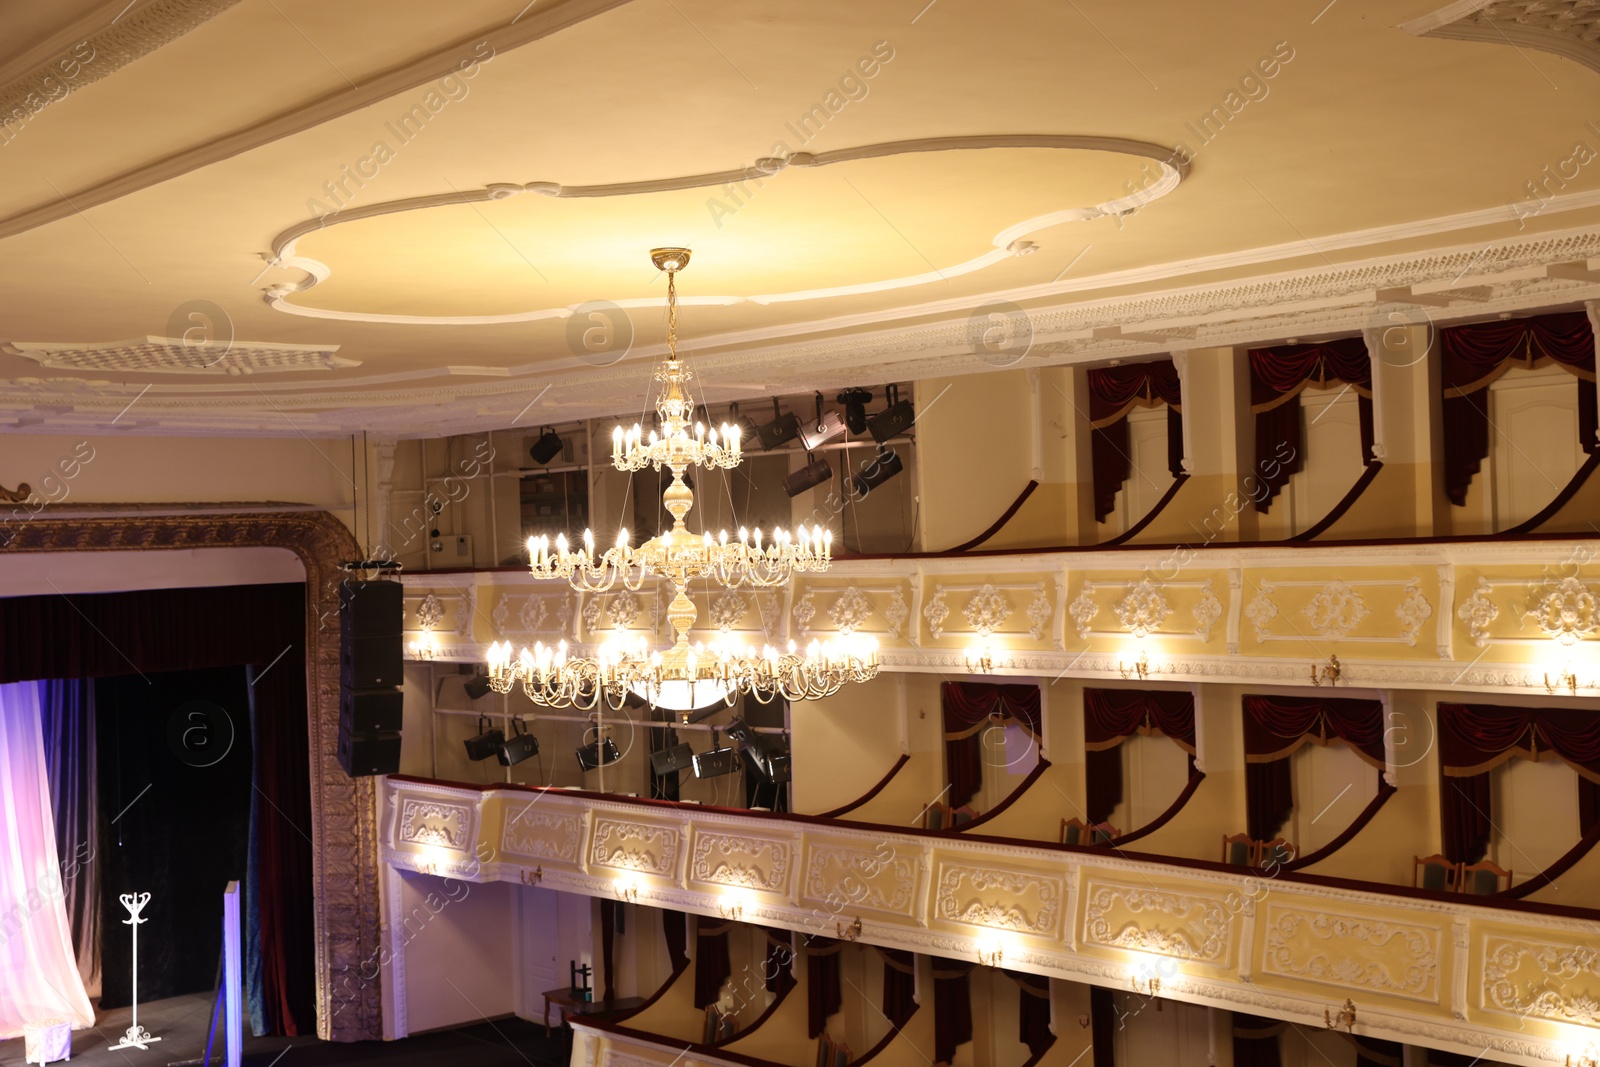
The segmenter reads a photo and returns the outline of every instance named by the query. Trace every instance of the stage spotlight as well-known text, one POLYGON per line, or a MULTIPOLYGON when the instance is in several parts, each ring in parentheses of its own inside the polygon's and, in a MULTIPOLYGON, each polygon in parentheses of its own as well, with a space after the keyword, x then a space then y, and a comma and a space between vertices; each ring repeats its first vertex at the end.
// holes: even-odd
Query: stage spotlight
POLYGON ((575 751, 581 770, 587 772, 603 766, 608 766, 620 760, 621 754, 615 742, 610 738, 606 738, 602 741, 589 743, 581 746, 575 751))
POLYGON ((722 732, 732 739, 746 745, 754 744, 757 736, 753 729, 748 725, 742 717, 736 717, 723 728, 722 732))
POLYGON ((809 455, 805 466, 786 475, 782 484, 787 495, 792 498, 810 489, 827 482, 833 477, 833 471, 829 463, 820 456, 809 455))
POLYGON ((780 410, 778 400, 773 398, 774 421, 756 428, 756 436, 763 450, 769 451, 793 440, 800 434, 800 420, 794 412, 785 413, 780 410))
POLYGON ((864 463, 856 475, 848 479, 850 494, 858 499, 866 498, 871 490, 903 471, 903 464, 897 452, 880 446, 877 455, 871 460, 864 463))
POLYGON ((513 729, 513 736, 504 739, 497 754, 499 763, 504 766, 512 766, 539 754, 539 743, 534 736, 523 731, 520 719, 514 718, 511 721, 513 729))
POLYGON ((736 402, 731 402, 728 406, 727 422, 738 427, 743 440, 757 440, 759 436, 759 428, 753 417, 740 415, 740 405, 736 402))
POLYGON ((885 399, 889 406, 883 411, 868 419, 867 428, 876 442, 882 443, 907 432, 915 421, 915 413, 911 401, 899 399, 898 385, 885 386, 885 399))
POLYGON ((545 427, 541 435, 530 449, 530 455, 538 464, 547 464, 564 451, 565 444, 562 438, 550 427, 545 427))
POLYGON ((483 674, 478 674, 464 683, 463 690, 468 698, 474 700, 482 698, 492 690, 489 678, 483 674))
POLYGON ((800 436, 803 445, 808 453, 827 441, 844 433, 845 425, 838 413, 833 411, 824 412, 824 403, 820 391, 816 396, 816 418, 814 422, 808 422, 801 427, 800 436))
POLYGON ((464 745, 469 759, 477 761, 484 760, 498 755, 505 740, 503 731, 498 728, 489 729, 487 716, 480 716, 478 725, 480 733, 476 736, 465 740, 464 745))
POLYGON ((845 423, 851 433, 858 436, 865 433, 867 428, 866 404, 872 401, 872 393, 868 390, 854 388, 837 395, 837 401, 845 406, 845 423))
POLYGON ((654 773, 659 777, 691 769, 693 765, 694 755, 692 748, 688 743, 680 743, 652 753, 651 760, 654 773))
POLYGON ((737 769, 735 749, 721 746, 717 731, 713 730, 713 748, 707 752, 695 754, 693 758, 693 765, 696 778, 703 779, 722 776, 734 773, 737 769))

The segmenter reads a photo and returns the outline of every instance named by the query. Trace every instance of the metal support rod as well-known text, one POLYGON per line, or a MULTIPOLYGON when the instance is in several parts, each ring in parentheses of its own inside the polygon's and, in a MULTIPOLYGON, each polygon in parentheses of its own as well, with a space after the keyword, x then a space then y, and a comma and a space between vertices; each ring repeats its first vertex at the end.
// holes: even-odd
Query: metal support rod
MULTIPOLYGON (((508 721, 514 718, 526 723, 553 721, 591 724, 595 721, 587 716, 538 713, 517 713, 503 711, 497 714, 508 721)), ((638 727, 709 732, 713 730, 725 730, 723 726, 714 726, 704 723, 690 723, 635 720, 624 717, 624 721, 638 727)), ((485 713, 470 710, 434 707, 432 713, 477 718, 485 713)), ((749 730, 754 733, 784 735, 791 733, 787 727, 753 727, 749 730)))

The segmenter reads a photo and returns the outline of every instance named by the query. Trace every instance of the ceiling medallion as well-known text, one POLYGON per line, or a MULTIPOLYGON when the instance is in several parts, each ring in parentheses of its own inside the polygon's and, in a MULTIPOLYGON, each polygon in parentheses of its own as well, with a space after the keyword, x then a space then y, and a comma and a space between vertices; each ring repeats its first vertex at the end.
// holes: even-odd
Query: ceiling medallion
POLYGON ((677 351, 675 275, 690 262, 687 248, 653 249, 651 259, 668 277, 668 353, 654 374, 661 387, 656 403, 660 431, 614 430, 612 461, 619 471, 668 468, 673 477, 662 498, 674 526, 635 549, 624 527, 613 546, 597 554, 592 531, 585 530, 582 547, 568 546, 564 535, 557 536, 552 553, 549 537, 529 538, 530 572, 539 579, 564 579, 581 592, 606 592, 618 584, 634 592, 650 577, 665 578, 676 590, 665 614, 676 635, 671 649, 652 651, 645 639, 609 638, 591 658, 569 655, 565 640, 553 647, 539 643, 514 658, 509 642, 492 645, 489 655, 490 684, 502 694, 519 682, 534 704, 553 707, 620 708, 631 693, 670 710, 701 708, 746 692, 765 703, 780 695, 792 701, 829 696, 847 683, 871 680, 880 670, 875 639, 850 634, 837 642, 812 641, 802 654, 791 641, 787 650, 738 646, 723 632, 710 646, 687 639, 698 613, 686 590, 692 579, 710 579, 726 590, 786 585, 795 572, 824 572, 831 564, 831 531, 802 526, 797 533, 740 529, 732 542, 726 532, 693 534, 683 521, 693 505, 693 492, 682 478, 689 466, 730 469, 742 461, 739 428, 724 424, 719 432, 693 420, 694 403, 686 385, 693 376, 677 351))

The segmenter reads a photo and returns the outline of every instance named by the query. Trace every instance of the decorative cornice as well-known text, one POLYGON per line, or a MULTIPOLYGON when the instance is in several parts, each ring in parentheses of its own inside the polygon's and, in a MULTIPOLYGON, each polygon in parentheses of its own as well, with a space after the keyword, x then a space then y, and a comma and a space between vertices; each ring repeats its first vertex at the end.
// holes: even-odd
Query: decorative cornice
MULTIPOLYGON (((33 360, 42 367, 91 373, 128 372, 143 374, 251 375, 259 373, 325 371, 357 367, 361 362, 336 356, 339 345, 312 345, 222 340, 191 343, 182 338, 147 336, 123 341, 88 343, 48 342, 13 342, 0 344, 0 352, 33 360)), ((55 381, 74 381, 78 379, 51 379, 55 381)))
POLYGON ((1400 28, 1414 35, 1536 49, 1559 55, 1600 73, 1600 5, 1593 0, 1460 0, 1428 15, 1402 24, 1400 28))

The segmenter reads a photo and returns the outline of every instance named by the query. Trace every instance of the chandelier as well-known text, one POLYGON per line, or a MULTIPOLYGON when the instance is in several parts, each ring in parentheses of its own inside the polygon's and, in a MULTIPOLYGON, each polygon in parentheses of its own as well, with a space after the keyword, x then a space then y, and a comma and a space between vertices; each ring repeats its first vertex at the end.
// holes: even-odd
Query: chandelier
POLYGON ((730 470, 742 461, 739 428, 725 424, 718 431, 693 420, 694 405, 687 385, 693 376, 677 351, 675 275, 689 263, 689 249, 665 248, 651 251, 652 262, 667 275, 668 353, 653 375, 661 387, 655 406, 660 430, 615 428, 612 465, 624 472, 666 468, 673 475, 662 502, 673 521, 672 528, 634 548, 624 527, 613 546, 597 553, 592 531, 585 530, 581 547, 568 545, 565 536, 529 538, 530 572, 538 579, 565 579, 576 590, 602 594, 618 585, 635 592, 651 576, 668 582, 675 590, 665 615, 676 636, 670 649, 653 651, 646 640, 612 638, 587 657, 569 654, 565 640, 553 647, 538 643, 514 657, 509 643, 492 645, 488 663, 491 685, 502 694, 519 682, 534 704, 562 708, 620 707, 631 693, 669 710, 694 710, 747 692, 760 701, 814 699, 831 695, 848 683, 870 681, 879 671, 876 640, 854 634, 837 641, 813 641, 804 649, 742 646, 723 636, 708 646, 687 637, 699 613, 687 593, 691 580, 710 580, 726 589, 774 587, 788 583, 796 572, 824 572, 831 564, 831 530, 801 526, 797 533, 739 529, 735 540, 725 532, 693 534, 683 521, 693 506, 693 491, 682 478, 690 466, 730 470))

